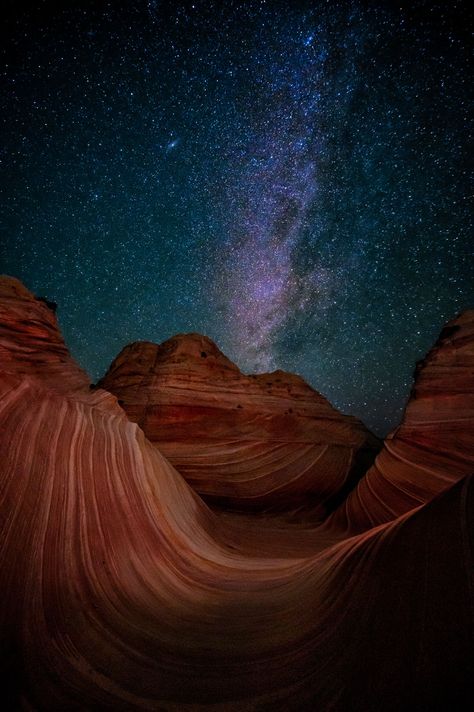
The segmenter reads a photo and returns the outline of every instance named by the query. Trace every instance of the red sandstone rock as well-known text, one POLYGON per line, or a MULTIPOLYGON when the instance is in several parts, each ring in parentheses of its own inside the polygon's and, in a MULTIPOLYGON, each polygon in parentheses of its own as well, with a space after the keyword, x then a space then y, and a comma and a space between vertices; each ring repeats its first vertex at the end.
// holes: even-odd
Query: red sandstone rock
POLYGON ((122 350, 99 385, 117 396, 130 419, 140 425, 149 440, 157 444, 160 450, 188 481, 207 501, 240 508, 293 508, 312 505, 324 513, 322 504, 342 489, 349 479, 359 476, 373 458, 379 443, 357 419, 340 413, 298 376, 281 371, 253 376, 244 375, 208 338, 195 334, 177 335, 160 345, 147 342, 133 343, 122 350))
POLYGON ((408 511, 425 503, 463 477, 474 472, 474 311, 467 311, 446 325, 433 349, 417 366, 413 389, 400 426, 388 437, 373 466, 331 519, 331 524, 356 532, 392 520, 408 511))
POLYGON ((38 381, 4 374, 0 382, 0 465, 1 501, 0 632, 4 706, 8 709, 81 710, 239 710, 270 709, 282 712, 308 710, 351 712, 357 710, 459 709, 471 677, 472 629, 466 535, 472 528, 473 485, 458 486, 435 503, 399 521, 320 550, 317 531, 313 531, 313 554, 307 540, 303 557, 294 533, 289 545, 287 531, 280 526, 264 553, 255 553, 255 529, 241 527, 232 547, 222 535, 219 521, 125 414, 113 414, 43 388, 38 381))
POLYGON ((45 301, 37 298, 30 292, 16 278, 0 275, 0 366, 3 370, 23 376, 30 376, 39 378, 50 387, 61 392, 83 390, 88 388, 90 381, 87 375, 72 359, 59 330, 55 314, 45 301))
MULTIPOLYGON (((65 351, 54 382, 58 344, 51 327, 43 325, 41 310, 35 328, 20 329, 23 299, 25 314, 31 314, 31 294, 2 297, 0 279, 0 301, 8 314, 15 314, 3 336, 0 369, 0 664, 3 677, 1 700, 4 709, 125 711, 132 710, 198 711, 355 712, 468 709, 472 701, 473 605, 472 569, 474 482, 470 477, 453 485, 446 476, 446 491, 433 501, 349 539, 340 530, 292 524, 260 514, 213 513, 110 395, 83 390, 65 351), (31 335, 45 332, 43 352, 31 335)), ((441 382, 450 381, 458 407, 465 377, 448 379, 449 361, 435 361, 441 382)), ((452 368, 462 370, 466 353, 459 342, 452 353, 452 368)), ((437 376, 426 378, 427 394, 436 391, 437 376)), ((408 483, 419 475, 411 464, 405 474, 408 483)), ((428 420, 429 405, 421 410, 423 424, 428 420)))

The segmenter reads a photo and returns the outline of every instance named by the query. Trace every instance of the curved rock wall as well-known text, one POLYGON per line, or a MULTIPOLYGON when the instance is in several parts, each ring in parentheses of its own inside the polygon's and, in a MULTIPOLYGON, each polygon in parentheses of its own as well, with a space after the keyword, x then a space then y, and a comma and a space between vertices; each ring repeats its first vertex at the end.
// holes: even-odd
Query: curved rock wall
POLYGON ((252 376, 245 375, 207 338, 194 333, 175 337, 159 345, 143 341, 129 345, 120 353, 98 385, 117 396, 131 420, 138 423, 150 441, 154 442, 196 491, 212 503, 239 509, 296 509, 303 506, 311 507, 314 515, 324 516, 325 510, 323 504, 352 480, 356 480, 369 465, 379 448, 378 440, 355 418, 341 414, 299 377, 282 371, 252 376))
MULTIPOLYGON (((405 513, 356 535, 339 527, 316 526, 263 513, 211 510, 136 423, 130 421, 114 397, 102 390, 92 391, 58 341, 49 314, 31 305, 31 294, 9 294, 5 303, 16 315, 15 324, 3 325, 0 370, 0 654, 2 708, 10 710, 137 710, 247 712, 251 710, 349 712, 468 709, 472 707, 474 490, 472 477, 452 476, 462 455, 472 446, 473 431, 468 429, 465 367, 472 351, 469 314, 455 324, 461 328, 443 337, 421 371, 414 391, 421 404, 407 407, 406 421, 413 427, 419 415, 423 433, 440 433, 446 475, 437 459, 433 501, 425 485, 423 499, 405 513), (453 448, 452 421, 464 423, 462 447, 453 448), (427 417, 441 412, 432 393, 445 394, 443 418, 427 417), (23 322, 20 301, 24 300, 26 330, 14 325, 23 322), (42 351, 36 334, 44 334, 42 351), (33 330, 31 314, 39 315, 33 330)), ((404 491, 419 486, 420 463, 404 465, 404 491)), ((384 486, 376 498, 388 512, 394 510, 390 487, 384 486)), ((374 506, 373 520, 380 518, 374 499, 367 499, 366 508, 374 506)))
POLYGON ((474 311, 467 311, 446 325, 433 349, 417 366, 413 389, 400 426, 385 441, 384 446, 373 465, 331 519, 331 524, 352 531, 360 531, 390 520, 430 500, 437 494, 464 477, 474 472, 474 311))

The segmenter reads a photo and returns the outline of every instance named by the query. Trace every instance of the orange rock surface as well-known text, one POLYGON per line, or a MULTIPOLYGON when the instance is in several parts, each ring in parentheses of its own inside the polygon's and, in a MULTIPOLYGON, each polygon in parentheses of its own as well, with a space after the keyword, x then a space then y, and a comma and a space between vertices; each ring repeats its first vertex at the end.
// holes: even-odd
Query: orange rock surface
POLYGON ((53 390, 64 392, 72 392, 87 389, 90 381, 87 375, 75 362, 71 357, 59 330, 55 313, 44 300, 36 298, 20 281, 12 277, 0 276, 0 366, 3 370, 23 376, 38 377, 53 390))
POLYGON ((417 366, 414 386, 400 426, 385 441, 384 446, 373 465, 331 519, 332 523, 352 531, 360 531, 390 520, 428 501, 451 485, 474 471, 474 311, 467 311, 446 325, 433 349, 417 366))
POLYGON ((258 375, 245 376, 208 338, 195 334, 177 335, 160 345, 147 342, 133 343, 122 350, 98 385, 117 396, 130 419, 140 425, 148 439, 158 445, 160 450, 194 488, 209 502, 242 509, 296 508, 312 506, 323 515, 323 504, 350 482, 356 480, 369 465, 379 448, 379 443, 357 419, 340 413, 298 376, 280 371, 258 375))
MULTIPOLYGON (((445 489, 436 499, 356 536, 346 536, 341 528, 288 522, 274 515, 212 511, 137 425, 129 420, 113 396, 80 383, 66 351, 53 379, 58 347, 50 315, 32 307, 30 293, 4 296, 5 280, 0 280, 0 300, 10 326, 2 336, 0 371, 0 648, 3 709, 43 710, 290 711, 352 712, 469 709, 472 701, 473 603, 472 557, 474 493, 473 478, 445 479, 445 489), (37 332, 45 333, 44 351, 34 346, 37 332), (30 313, 41 316, 28 322, 30 313)), ((462 377, 456 394, 461 397, 462 377)))

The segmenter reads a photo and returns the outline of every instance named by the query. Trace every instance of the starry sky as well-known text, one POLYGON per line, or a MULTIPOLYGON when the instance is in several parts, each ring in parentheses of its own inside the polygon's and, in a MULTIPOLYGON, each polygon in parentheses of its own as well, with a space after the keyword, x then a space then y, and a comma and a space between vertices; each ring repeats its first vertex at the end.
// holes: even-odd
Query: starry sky
POLYGON ((281 368, 299 373, 344 412, 358 416, 380 436, 398 424, 417 360, 429 349, 446 320, 474 303, 470 138, 472 134, 472 16, 462 2, 319 2, 132 0, 125 2, 27 2, 6 0, 2 28, 0 271, 19 277, 34 292, 58 303, 59 322, 73 354, 95 381, 127 342, 141 339, 160 342, 178 332, 198 331, 207 334, 247 373, 281 368))

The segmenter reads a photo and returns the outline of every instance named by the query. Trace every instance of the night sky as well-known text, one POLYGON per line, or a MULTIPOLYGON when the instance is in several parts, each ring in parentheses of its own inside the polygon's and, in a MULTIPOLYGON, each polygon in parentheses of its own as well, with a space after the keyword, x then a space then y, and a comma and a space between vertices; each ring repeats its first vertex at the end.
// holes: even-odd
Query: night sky
POLYGON ((409 390, 415 362, 427 352, 447 319, 474 303, 471 170, 469 148, 473 77, 469 28, 472 21, 464 3, 254 2, 156 1, 99 2, 25 3, 18 0, 2 4, 1 272, 17 276, 34 292, 58 303, 59 322, 73 355, 96 380, 125 343, 141 339, 160 342, 178 332, 199 331, 211 337, 245 372, 281 368, 301 374, 340 409, 358 416, 379 435, 396 425, 409 390))

